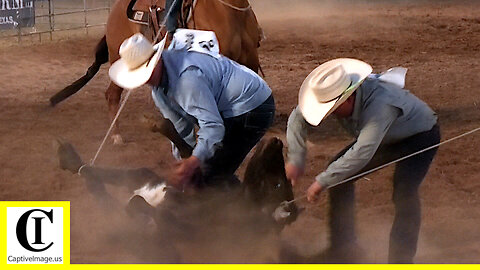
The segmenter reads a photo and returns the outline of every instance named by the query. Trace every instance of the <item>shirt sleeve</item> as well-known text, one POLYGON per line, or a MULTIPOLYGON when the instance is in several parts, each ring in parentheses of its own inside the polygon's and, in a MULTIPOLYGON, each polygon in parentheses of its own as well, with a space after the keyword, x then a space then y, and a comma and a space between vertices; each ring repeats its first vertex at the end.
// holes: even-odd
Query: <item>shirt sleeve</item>
POLYGON ((288 150, 287 154, 288 162, 294 164, 295 166, 303 168, 305 164, 305 160, 307 151, 306 145, 306 141, 308 133, 308 124, 305 120, 298 107, 296 107, 291 113, 288 120, 287 126, 287 130, 286 139, 287 137, 288 150))
POLYGON ((372 158, 378 148, 393 122, 397 119, 401 112, 398 108, 386 104, 379 106, 371 106, 363 112, 363 115, 359 124, 360 130, 357 140, 345 154, 329 165, 327 169, 315 178, 323 187, 327 188, 333 185, 337 184, 359 172, 372 158))
POLYGON ((177 83, 177 87, 173 92, 173 96, 181 108, 188 114, 197 119, 199 128, 197 135, 197 143, 192 154, 198 158, 203 162, 212 157, 224 138, 225 130, 223 120, 219 112, 216 101, 210 89, 210 86, 202 71, 195 67, 190 67, 182 73, 177 83))
MULTIPOLYGON (((165 94, 163 87, 154 87, 152 90, 152 97, 157 107, 165 118, 171 121, 175 128, 177 132, 183 139, 187 143, 193 148, 196 142, 195 137, 194 127, 194 123, 183 117, 175 107, 176 104, 172 103, 165 94)), ((174 156, 177 160, 181 159, 179 151, 172 142, 172 152, 174 156)))

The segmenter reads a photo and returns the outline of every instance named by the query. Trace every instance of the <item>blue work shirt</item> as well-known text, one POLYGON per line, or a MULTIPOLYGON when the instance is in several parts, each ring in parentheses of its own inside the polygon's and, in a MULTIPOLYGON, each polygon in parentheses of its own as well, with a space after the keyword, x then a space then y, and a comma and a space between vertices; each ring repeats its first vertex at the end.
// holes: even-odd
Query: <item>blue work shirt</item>
POLYGON ((212 157, 224 137, 225 129, 222 119, 238 116, 253 110, 264 102, 272 93, 265 81, 257 74, 245 67, 223 56, 216 58, 206 54, 195 52, 189 52, 185 50, 172 50, 161 53, 164 69, 164 76, 161 85, 153 88, 152 95, 154 100, 164 117, 172 121, 177 131, 194 149, 192 154, 203 162, 212 157), (199 127, 196 140, 194 129, 196 123, 199 127))
MULTIPOLYGON (((356 96, 352 115, 347 118, 338 118, 343 127, 357 140, 344 155, 331 163, 325 171, 316 176, 316 180, 325 188, 336 184, 358 173, 371 159, 381 144, 389 144, 398 142, 416 134, 430 130, 437 122, 436 113, 425 103, 406 90, 394 85, 375 78, 367 78, 356 91, 356 96)), ((289 162, 299 167, 304 167, 306 154, 307 124, 297 106, 290 115, 287 126, 288 158, 289 162)))

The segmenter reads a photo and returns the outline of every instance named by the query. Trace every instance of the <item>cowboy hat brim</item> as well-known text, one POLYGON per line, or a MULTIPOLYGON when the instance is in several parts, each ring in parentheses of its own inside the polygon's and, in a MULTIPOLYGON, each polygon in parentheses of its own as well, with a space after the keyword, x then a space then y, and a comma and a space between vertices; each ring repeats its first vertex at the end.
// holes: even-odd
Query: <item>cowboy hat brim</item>
POLYGON ((109 75, 112 81, 117 85, 123 88, 130 89, 138 88, 147 82, 150 78, 160 58, 164 48, 166 40, 165 38, 153 47, 155 52, 149 60, 138 68, 131 70, 122 58, 113 63, 109 70, 109 75))
POLYGON ((310 124, 317 127, 323 119, 334 111, 349 97, 350 97, 372 71, 372 67, 368 64, 359 60, 347 58, 339 58, 327 62, 321 65, 311 72, 303 82, 299 92, 299 108, 305 120, 310 124), (338 65, 342 65, 345 71, 351 80, 351 85, 338 97, 326 103, 319 102, 312 88, 308 86, 314 75, 324 72, 327 70, 337 67, 338 65))

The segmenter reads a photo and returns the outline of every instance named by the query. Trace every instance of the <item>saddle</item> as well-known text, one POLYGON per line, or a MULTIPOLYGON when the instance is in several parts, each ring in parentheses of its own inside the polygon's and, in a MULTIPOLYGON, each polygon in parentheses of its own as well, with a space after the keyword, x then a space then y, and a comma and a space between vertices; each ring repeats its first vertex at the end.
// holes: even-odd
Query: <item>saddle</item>
MULTIPOLYGON (((161 28, 161 24, 165 17, 167 12, 165 11, 166 0, 131 0, 128 6, 127 11, 127 16, 129 20, 135 23, 140 24, 150 29, 147 30, 153 30, 153 34, 156 35, 161 28)), ((181 15, 177 18, 179 23, 179 27, 186 28, 187 23, 193 12, 194 0, 183 0, 183 5, 181 9, 181 15)))

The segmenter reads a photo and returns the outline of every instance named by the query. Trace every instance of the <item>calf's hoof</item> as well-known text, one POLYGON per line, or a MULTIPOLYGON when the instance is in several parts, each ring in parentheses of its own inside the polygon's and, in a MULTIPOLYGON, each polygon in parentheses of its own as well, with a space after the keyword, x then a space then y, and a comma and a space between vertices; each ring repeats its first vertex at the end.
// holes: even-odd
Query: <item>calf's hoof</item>
POLYGON ((53 144, 58 156, 60 169, 67 170, 73 173, 77 173, 80 167, 84 164, 80 157, 77 153, 73 146, 69 143, 61 139, 56 139, 53 144))

